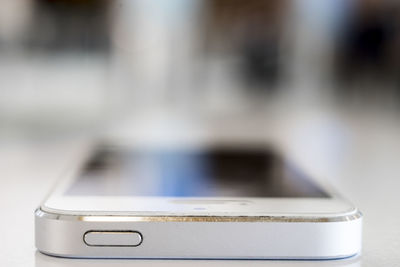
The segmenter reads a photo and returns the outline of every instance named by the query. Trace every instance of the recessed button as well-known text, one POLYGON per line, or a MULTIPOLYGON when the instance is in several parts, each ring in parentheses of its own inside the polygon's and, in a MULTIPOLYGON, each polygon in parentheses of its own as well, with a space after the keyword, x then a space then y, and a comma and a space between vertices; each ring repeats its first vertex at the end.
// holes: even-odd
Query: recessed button
POLYGON ((84 242, 89 246, 104 246, 115 247, 113 246, 120 247, 134 247, 139 246, 142 242, 142 236, 139 232, 133 231, 89 231, 84 234, 84 242))

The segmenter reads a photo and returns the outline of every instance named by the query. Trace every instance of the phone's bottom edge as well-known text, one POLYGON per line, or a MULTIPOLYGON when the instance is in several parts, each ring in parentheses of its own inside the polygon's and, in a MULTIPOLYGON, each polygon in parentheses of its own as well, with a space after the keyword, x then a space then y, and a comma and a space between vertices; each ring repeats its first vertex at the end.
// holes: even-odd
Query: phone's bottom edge
POLYGON ((169 257, 163 256, 148 256, 144 257, 138 256, 125 256, 127 257, 119 256, 93 256, 71 255, 65 255, 42 251, 38 249, 37 251, 42 254, 47 256, 59 258, 64 259, 77 259, 100 260, 259 260, 282 261, 329 261, 342 260, 352 258, 358 258, 361 254, 360 252, 347 255, 337 255, 320 257, 292 256, 223 256, 219 257, 211 256, 179 256, 181 257, 173 256, 169 257))

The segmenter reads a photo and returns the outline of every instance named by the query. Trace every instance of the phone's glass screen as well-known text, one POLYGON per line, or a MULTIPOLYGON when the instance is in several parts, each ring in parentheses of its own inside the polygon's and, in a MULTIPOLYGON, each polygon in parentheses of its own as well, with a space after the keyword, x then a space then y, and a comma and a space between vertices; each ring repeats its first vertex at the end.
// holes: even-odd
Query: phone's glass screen
POLYGON ((75 182, 66 190, 65 195, 82 196, 140 196, 163 197, 297 197, 330 197, 321 188, 293 166, 289 164, 281 157, 272 150, 261 148, 216 148, 197 150, 193 149, 135 150, 103 148, 96 151, 84 166, 75 182))

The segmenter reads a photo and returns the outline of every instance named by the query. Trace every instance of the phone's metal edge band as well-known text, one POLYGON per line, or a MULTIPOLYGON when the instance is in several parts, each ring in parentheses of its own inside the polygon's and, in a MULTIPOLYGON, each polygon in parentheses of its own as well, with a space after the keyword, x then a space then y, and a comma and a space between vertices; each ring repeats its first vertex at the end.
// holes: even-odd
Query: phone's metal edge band
POLYGON ((41 210, 43 209, 38 208, 35 213, 36 216, 43 218, 56 220, 79 221, 102 222, 300 222, 306 223, 309 222, 313 223, 332 222, 340 222, 356 220, 362 218, 362 213, 357 209, 354 214, 343 215, 331 217, 324 217, 312 216, 308 217, 292 216, 142 216, 112 215, 69 215, 52 213, 41 210))

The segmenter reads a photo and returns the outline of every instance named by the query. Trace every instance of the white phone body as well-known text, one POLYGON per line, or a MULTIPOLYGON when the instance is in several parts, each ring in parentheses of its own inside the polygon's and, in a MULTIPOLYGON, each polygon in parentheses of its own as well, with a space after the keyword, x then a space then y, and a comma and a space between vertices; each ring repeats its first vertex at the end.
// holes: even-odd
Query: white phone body
POLYGON ((64 257, 93 258, 181 258, 236 259, 334 259, 352 256, 360 253, 362 234, 362 216, 358 209, 321 182, 315 182, 329 194, 330 198, 207 197, 179 197, 107 196, 72 196, 63 194, 76 178, 79 168, 74 168, 66 175, 35 212, 35 224, 36 248, 45 254, 64 257))

